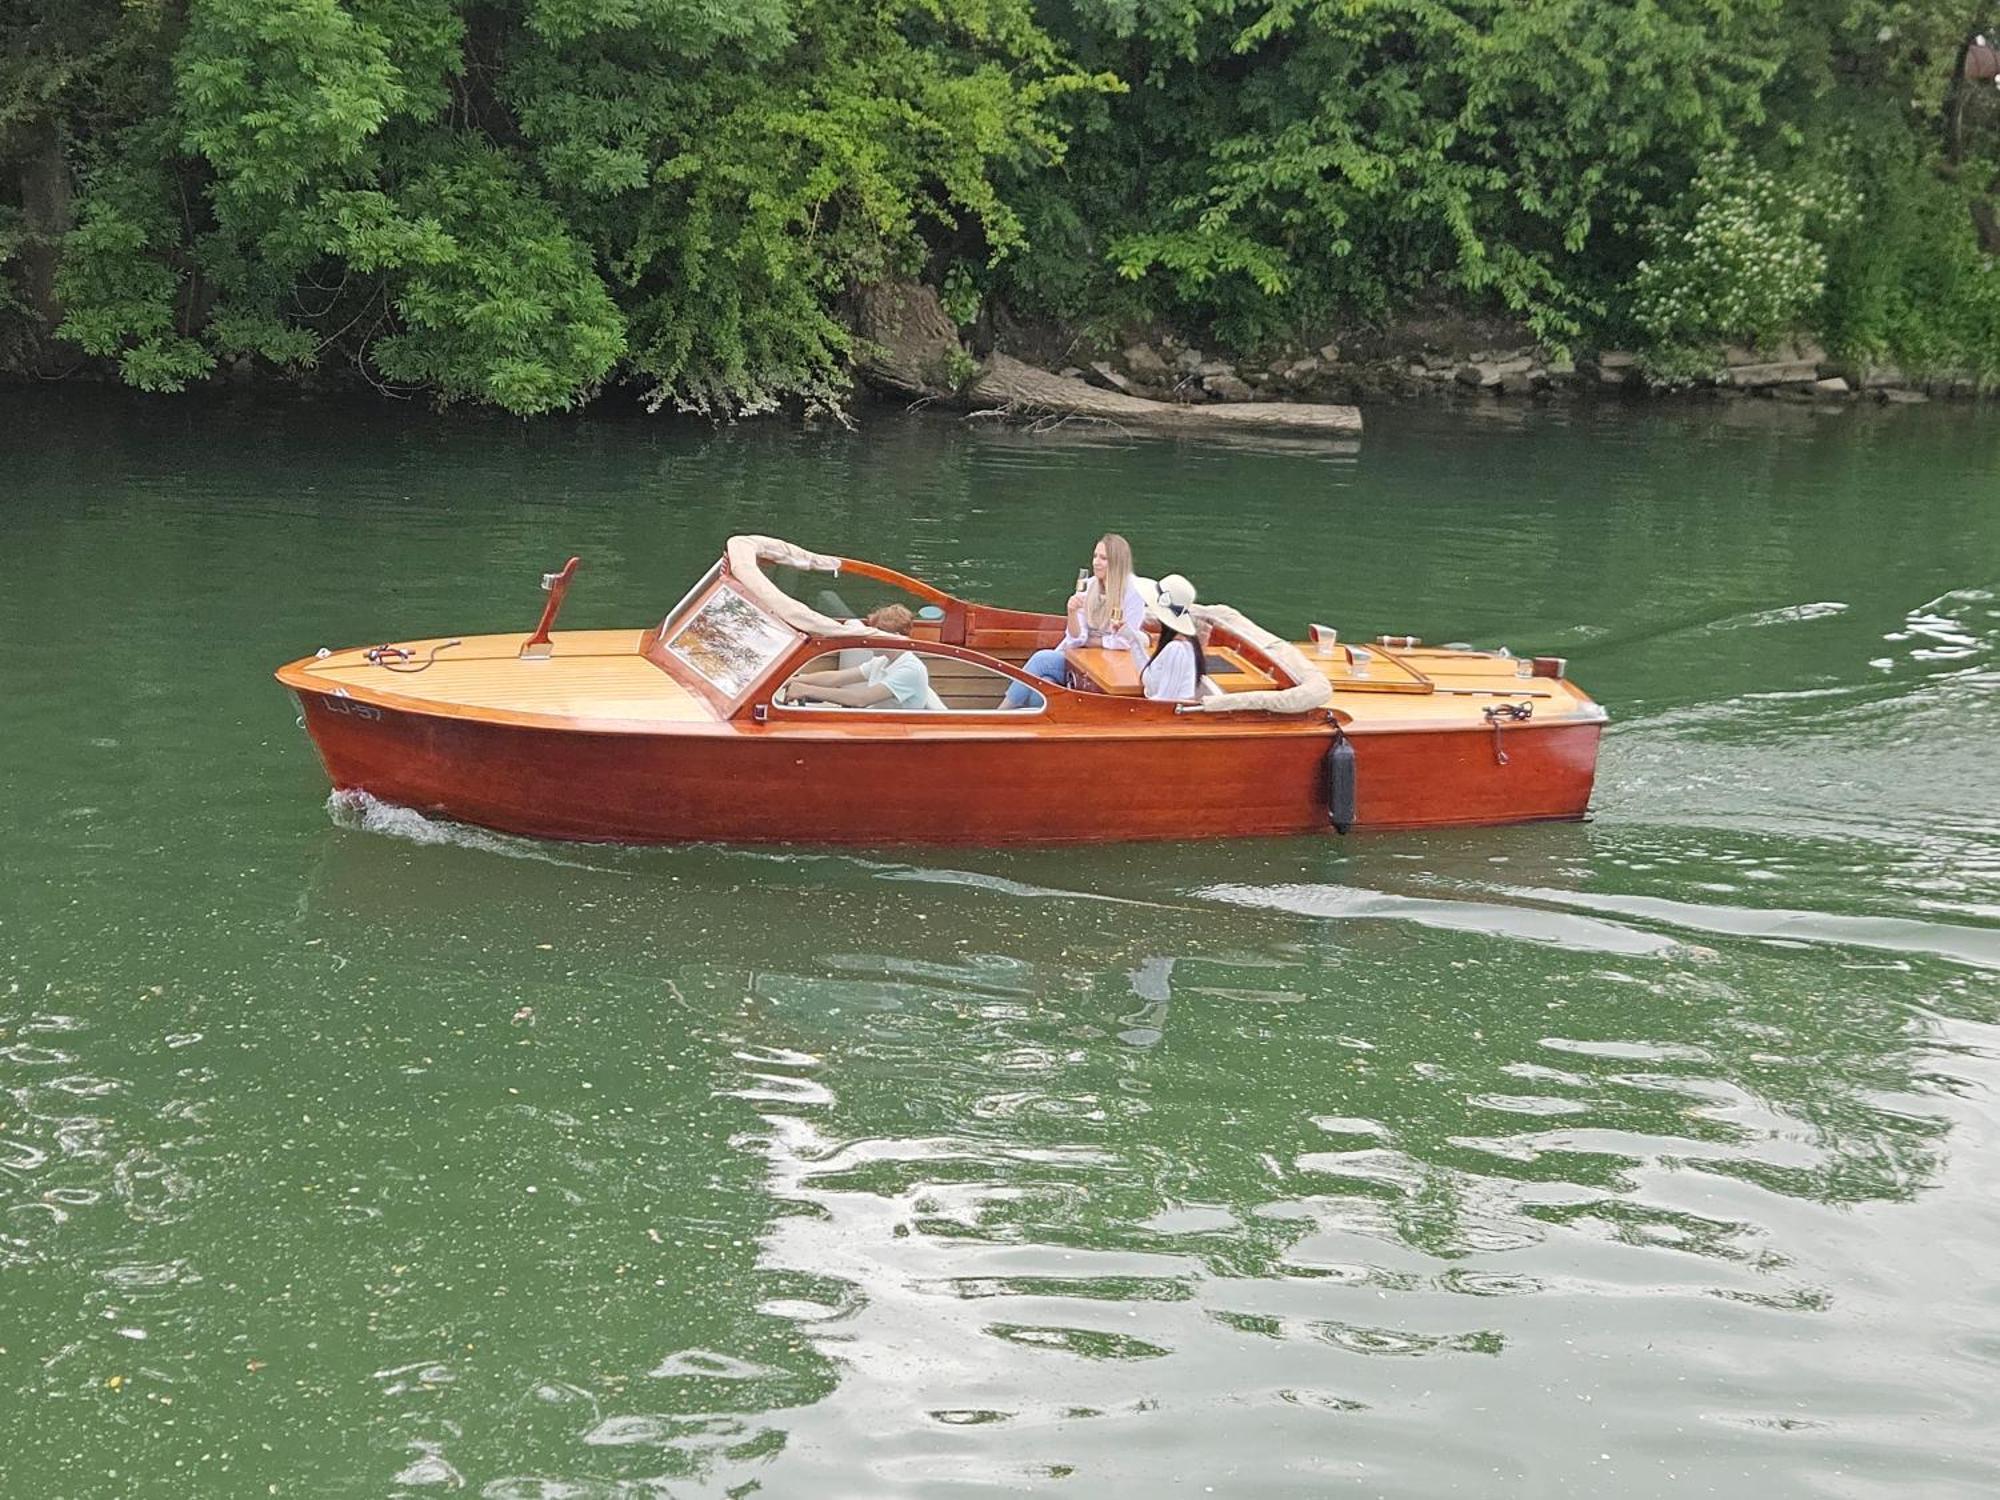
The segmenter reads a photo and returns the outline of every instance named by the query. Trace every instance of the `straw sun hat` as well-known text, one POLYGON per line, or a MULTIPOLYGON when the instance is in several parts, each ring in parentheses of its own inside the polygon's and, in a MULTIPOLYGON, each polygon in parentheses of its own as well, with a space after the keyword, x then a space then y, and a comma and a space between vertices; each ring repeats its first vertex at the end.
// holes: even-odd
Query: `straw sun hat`
POLYGON ((1185 634, 1193 634, 1196 630, 1196 622, 1190 608, 1197 600, 1197 590, 1183 575, 1169 574, 1159 579, 1156 596, 1149 606, 1148 613, 1155 620, 1167 627, 1185 634))

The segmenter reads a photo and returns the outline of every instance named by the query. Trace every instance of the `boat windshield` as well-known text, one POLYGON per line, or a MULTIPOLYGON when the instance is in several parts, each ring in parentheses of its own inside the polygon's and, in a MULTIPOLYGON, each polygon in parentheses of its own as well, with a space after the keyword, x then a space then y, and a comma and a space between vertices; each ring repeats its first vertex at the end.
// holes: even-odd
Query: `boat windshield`
POLYGON ((777 621, 725 581, 687 616, 665 643, 668 651, 731 699, 740 695, 797 639, 788 627, 777 621))

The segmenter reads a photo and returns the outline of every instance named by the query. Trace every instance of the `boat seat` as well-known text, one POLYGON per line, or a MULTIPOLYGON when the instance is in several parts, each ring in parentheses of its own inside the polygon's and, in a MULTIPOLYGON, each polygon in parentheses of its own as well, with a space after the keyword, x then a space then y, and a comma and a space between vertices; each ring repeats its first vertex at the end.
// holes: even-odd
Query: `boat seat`
POLYGON ((987 627, 971 632, 966 643, 971 648, 1003 660, 1023 661, 1037 649, 1059 645, 1062 639, 1062 627, 1059 621, 1042 628, 987 627))
POLYGON ((988 710, 997 708, 1011 680, 978 664, 953 658, 926 656, 925 661, 932 687, 950 710, 988 710))

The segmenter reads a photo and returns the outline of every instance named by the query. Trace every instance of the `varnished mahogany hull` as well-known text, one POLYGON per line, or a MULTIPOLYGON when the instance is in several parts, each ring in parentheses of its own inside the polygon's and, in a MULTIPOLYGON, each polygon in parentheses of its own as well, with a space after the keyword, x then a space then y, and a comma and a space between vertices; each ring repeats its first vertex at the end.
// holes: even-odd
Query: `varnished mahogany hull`
MULTIPOLYGON (((542 728, 407 711, 301 692, 304 720, 334 786, 445 818, 527 836, 592 841, 990 844, 1171 839, 1300 833, 1329 829, 1323 763, 1332 731, 1322 722, 1184 720, 1165 732, 1125 736, 1045 734, 1002 727, 922 738, 863 737, 730 723, 651 733, 542 728)), ((1502 764, 1490 729, 1354 733, 1357 829, 1482 825, 1582 818, 1591 792, 1601 724, 1571 723, 1506 729, 1502 764)))

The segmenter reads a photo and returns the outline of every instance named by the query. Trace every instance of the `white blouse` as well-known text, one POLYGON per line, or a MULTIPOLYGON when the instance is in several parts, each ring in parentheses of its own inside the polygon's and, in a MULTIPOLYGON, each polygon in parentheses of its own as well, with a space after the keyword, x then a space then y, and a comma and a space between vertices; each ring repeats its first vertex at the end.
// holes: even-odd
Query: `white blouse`
POLYGON ((1196 662, 1193 644, 1184 637, 1177 637, 1158 652, 1144 668, 1142 682, 1145 696, 1151 700, 1180 701, 1193 700, 1197 694, 1196 662))
MULTIPOLYGON (((1147 603, 1135 583, 1128 581, 1123 600, 1123 629, 1102 631, 1096 644, 1109 649, 1126 649, 1132 654, 1135 665, 1143 672, 1147 665, 1150 640, 1146 633, 1147 603)), ((1090 631, 1087 625, 1088 611, 1086 606, 1082 620, 1066 627, 1065 645, 1082 645, 1090 643, 1090 631)), ((1099 586, 1094 577, 1090 582, 1087 598, 1095 594, 1099 586)))

